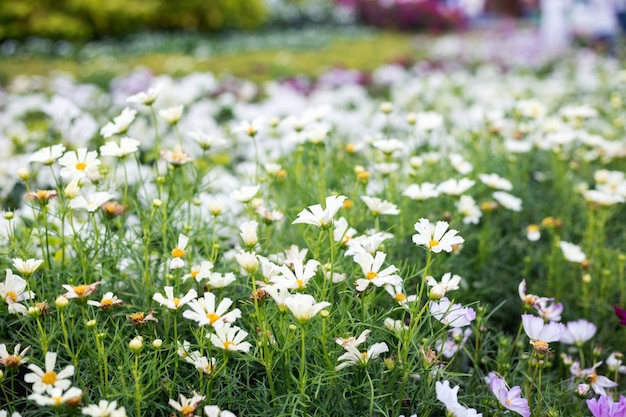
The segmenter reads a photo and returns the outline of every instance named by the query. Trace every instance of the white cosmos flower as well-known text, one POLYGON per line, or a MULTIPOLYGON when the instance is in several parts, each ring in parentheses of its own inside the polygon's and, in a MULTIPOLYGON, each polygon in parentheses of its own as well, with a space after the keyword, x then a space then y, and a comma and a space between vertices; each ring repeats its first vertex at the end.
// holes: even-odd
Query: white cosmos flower
POLYGON ((452 304, 448 298, 444 297, 439 301, 431 301, 429 304, 429 310, 432 316, 443 324, 456 328, 468 326, 476 317, 475 310, 470 307, 464 307, 460 304, 452 304))
POLYGON ((197 297, 197 293, 195 289, 190 289, 184 296, 180 297, 175 297, 173 291, 173 287, 169 286, 165 286, 164 291, 166 295, 166 298, 160 293, 155 293, 153 296, 153 300, 171 310, 177 310, 197 297))
POLYGON ((427 285, 431 287, 431 293, 441 294, 440 298, 444 296, 448 291, 459 290, 459 284, 462 279, 462 277, 458 275, 452 275, 449 271, 442 276, 440 283, 438 282, 431 276, 427 276, 426 279, 427 285))
POLYGON ((595 324, 583 319, 582 319, 566 323, 566 328, 559 341, 565 344, 575 345, 579 346, 589 340, 595 335, 597 328, 595 324))
POLYGON ((8 305, 8 311, 12 314, 24 314, 27 312, 27 308, 19 302, 31 299, 35 297, 35 293, 26 290, 27 284, 23 278, 13 273, 10 269, 6 269, 6 274, 5 281, 0 283, 0 299, 4 300, 8 305))
POLYGON ((520 212, 522 209, 522 201, 521 199, 503 191, 498 191, 493 193, 493 197, 499 204, 508 209, 513 211, 520 212))
POLYGON ((463 224, 478 224, 482 216, 482 212, 479 207, 476 203, 473 197, 466 195, 461 195, 457 203, 457 208, 460 214, 463 215, 463 224))
POLYGON ((437 189, 437 185, 427 182, 420 184, 412 184, 407 187, 403 193, 403 195, 411 199, 420 201, 438 197, 440 192, 437 189))
POLYGON ((544 354, 548 352, 549 344, 551 342, 559 341, 566 328, 563 324, 552 321, 545 325, 543 318, 528 314, 523 314, 521 317, 524 330, 535 350, 541 354, 544 354))
POLYGON ((253 220, 248 222, 241 224, 240 229, 241 231, 240 236, 244 244, 249 247, 255 246, 258 242, 257 230, 258 226, 258 222, 253 220))
POLYGON ((375 359, 383 353, 388 352, 389 348, 385 342, 374 343, 366 352, 360 352, 355 346, 349 345, 344 345, 342 346, 346 352, 338 358, 340 364, 335 367, 335 370, 340 370, 350 366, 367 366, 371 360, 375 359))
POLYGON ((72 199, 69 204, 69 207, 76 210, 79 209, 83 209, 93 213, 102 206, 101 205, 115 197, 114 195, 108 192, 95 192, 85 197, 79 196, 72 199))
POLYGON ((342 195, 340 196, 329 196, 325 198, 326 206, 324 210, 320 204, 309 206, 308 209, 302 210, 292 224, 302 223, 309 224, 322 228, 327 228, 331 226, 335 215, 342 206, 347 197, 342 195))
POLYGON ((66 147, 62 144, 58 144, 40 149, 31 155, 29 159, 30 162, 37 162, 41 163, 45 165, 51 165, 58 159, 62 156, 66 149, 66 147))
POLYGON ((183 111, 184 105, 175 106, 168 108, 159 110, 159 116, 163 119, 169 124, 174 125, 181 119, 183 111))
POLYGON ((396 205, 392 203, 385 200, 381 200, 380 198, 374 197, 365 196, 361 196, 361 198, 365 203, 374 216, 385 215, 397 215, 401 212, 396 205))
POLYGON ((362 252, 355 255, 353 260, 360 266, 365 277, 357 279, 355 283, 357 291, 363 291, 371 284, 380 287, 384 285, 400 285, 402 282, 402 278, 396 274, 398 268, 392 265, 382 270, 381 269, 386 257, 385 253, 377 251, 375 257, 367 252, 362 252))
POLYGON ((464 193, 468 190, 475 185, 475 181, 467 178, 461 178, 460 180, 454 179, 449 179, 441 183, 437 186, 437 190, 439 193, 451 195, 458 196, 464 193))
POLYGON ((290 310, 298 322, 303 323, 309 320, 325 308, 331 305, 329 302, 316 302, 313 296, 306 294, 302 294, 298 293, 286 298, 284 301, 285 306, 290 310))
POLYGON ((83 415, 87 415, 93 417, 125 417, 127 416, 124 406, 117 408, 117 401, 100 400, 98 405, 93 404, 82 408, 81 411, 83 415))
POLYGON ((80 180, 90 177, 90 173, 97 171, 101 162, 98 158, 98 153, 95 151, 89 151, 85 148, 80 148, 75 151, 67 151, 57 162, 62 166, 60 173, 62 178, 70 180, 76 179, 80 180))
POLYGON ((122 137, 119 144, 113 141, 108 142, 100 147, 100 152, 101 156, 110 156, 118 158, 123 158, 128 155, 137 152, 139 148, 140 142, 137 140, 127 137, 122 137))
POLYGON ((198 393, 194 392, 193 398, 188 398, 181 394, 179 394, 180 402, 176 401, 172 399, 169 399, 168 404, 173 408, 184 416, 188 416, 193 414, 196 410, 201 402, 206 398, 198 393))
POLYGON ((579 246, 569 242, 564 241, 560 241, 559 244, 564 256, 567 261, 577 263, 583 263, 586 259, 586 255, 579 246))
POLYGON ((443 251, 450 252, 452 251, 452 246, 460 244, 464 242, 464 240, 461 236, 457 236, 458 231, 454 229, 448 230, 449 224, 444 221, 439 221, 434 225, 430 223, 428 219, 421 218, 414 226, 415 230, 419 233, 413 235, 412 239, 415 244, 419 246, 424 246, 426 249, 436 253, 443 251))
POLYGON ((150 88, 147 92, 141 92, 130 96, 125 100, 129 103, 133 103, 142 104, 150 106, 155 102, 160 92, 165 88, 165 84, 159 84, 154 87, 150 88))
POLYGON ((200 326, 211 325, 215 328, 221 327, 225 324, 232 323, 237 319, 241 318, 241 312, 237 307, 228 313, 228 309, 232 306, 233 302, 230 298, 224 298, 216 307, 216 296, 210 292, 205 292, 202 297, 190 301, 188 304, 189 309, 183 312, 183 317, 196 322, 200 326))
POLYGON ((204 407, 204 410, 206 417, 235 417, 237 416, 233 413, 227 410, 221 410, 218 406, 214 405, 208 405, 204 407))
POLYGON ((257 186, 242 186, 239 190, 235 190, 231 193, 231 197, 243 203, 247 203, 253 200, 256 196, 259 191, 260 186, 256 185, 257 186))
POLYGON ((270 282, 280 287, 297 290, 305 288, 310 280, 316 275, 317 269, 320 264, 317 260, 311 259, 304 265, 301 260, 297 259, 292 262, 293 270, 285 264, 279 268, 280 275, 271 278, 270 282))
POLYGON ((512 184, 509 180, 505 179, 494 173, 490 174, 485 174, 481 173, 479 176, 480 181, 484 184, 491 188, 499 190, 509 191, 513 188, 512 184))
POLYGON ((453 168, 461 175, 465 175, 469 173, 473 170, 473 165, 464 159, 462 155, 454 153, 449 155, 449 159, 453 168))
POLYGON ((29 364, 28 367, 32 372, 24 375, 24 381, 33 384, 32 389, 36 394, 42 394, 45 392, 51 393, 53 389, 67 390, 71 386, 71 382, 68 378, 74 375, 74 365, 67 365, 61 372, 57 373, 54 370, 56 364, 57 354, 54 352, 47 352, 45 356, 45 371, 35 364, 29 364))
POLYGON ((65 403, 70 400, 82 397, 82 390, 76 387, 71 387, 66 391, 61 388, 54 388, 46 392, 35 392, 29 395, 28 399, 36 402, 40 406, 58 406, 65 403))
POLYGON ((112 122, 107 123, 104 127, 101 128, 100 133, 104 138, 107 138, 117 134, 122 134, 126 132, 135 118, 137 111, 128 107, 123 109, 122 113, 118 116, 114 118, 112 122))
POLYGON ((606 207, 625 202, 626 198, 618 194, 608 192, 599 190, 588 190, 583 193, 586 201, 595 203, 601 206, 606 207))
POLYGON ((186 254, 185 250, 188 243, 189 238, 183 234, 179 234, 177 246, 171 251, 172 259, 169 265, 169 269, 177 269, 182 268, 185 264, 184 260, 182 259, 186 254))
POLYGON ((29 275, 35 272, 44 262, 44 260, 31 258, 25 261, 20 258, 13 258, 12 261, 15 268, 21 273, 25 275, 29 275))
POLYGON ((252 346, 249 342, 242 341, 248 336, 248 333, 236 326, 231 327, 231 323, 227 323, 215 329, 215 334, 208 334, 206 338, 210 338, 211 342, 215 347, 229 351, 239 351, 247 353, 252 346))

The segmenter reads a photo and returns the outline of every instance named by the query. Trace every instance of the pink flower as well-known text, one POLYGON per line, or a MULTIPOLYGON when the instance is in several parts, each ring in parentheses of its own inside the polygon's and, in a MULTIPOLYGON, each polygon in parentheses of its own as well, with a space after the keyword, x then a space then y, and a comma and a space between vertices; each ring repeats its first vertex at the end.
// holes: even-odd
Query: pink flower
POLYGON ((492 392, 497 398, 501 405, 508 410, 514 411, 524 417, 530 417, 530 409, 527 400, 521 397, 521 389, 518 385, 508 390, 505 380, 497 376, 494 372, 489 372, 489 385, 492 392))
POLYGON ((543 354, 547 353, 549 348, 547 343, 558 341, 561 337, 565 330, 565 326, 563 324, 553 321, 546 325, 542 318, 527 314, 522 314, 522 325, 534 348, 538 353, 543 354))
POLYGON ((594 417, 626 417, 626 397, 620 395, 619 401, 615 403, 610 396, 602 396, 598 399, 590 399, 586 401, 588 407, 594 417))

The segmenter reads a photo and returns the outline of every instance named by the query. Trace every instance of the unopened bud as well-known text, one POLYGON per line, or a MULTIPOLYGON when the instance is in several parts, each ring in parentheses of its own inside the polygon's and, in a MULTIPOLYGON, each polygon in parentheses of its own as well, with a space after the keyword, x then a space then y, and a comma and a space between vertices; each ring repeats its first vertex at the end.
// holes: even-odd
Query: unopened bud
POLYGON ((69 303, 69 301, 65 296, 61 295, 55 299, 55 305, 58 309, 62 309, 66 308, 69 303))
POLYGON ((136 336, 130 341, 128 346, 133 353, 139 353, 143 347, 143 338, 140 336, 136 336))

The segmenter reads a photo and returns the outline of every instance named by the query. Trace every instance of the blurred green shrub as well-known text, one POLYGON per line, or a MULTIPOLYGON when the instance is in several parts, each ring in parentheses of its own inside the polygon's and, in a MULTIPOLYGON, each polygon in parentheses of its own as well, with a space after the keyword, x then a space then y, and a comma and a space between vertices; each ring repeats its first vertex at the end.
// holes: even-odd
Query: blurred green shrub
POLYGON ((214 32, 226 29, 253 29, 265 22, 267 14, 264 0, 184 0, 178 1, 160 0, 29 0, 0 0, 0 39, 22 39, 33 36, 54 39, 83 40, 114 36, 121 36, 145 30, 186 30, 208 32, 214 32))

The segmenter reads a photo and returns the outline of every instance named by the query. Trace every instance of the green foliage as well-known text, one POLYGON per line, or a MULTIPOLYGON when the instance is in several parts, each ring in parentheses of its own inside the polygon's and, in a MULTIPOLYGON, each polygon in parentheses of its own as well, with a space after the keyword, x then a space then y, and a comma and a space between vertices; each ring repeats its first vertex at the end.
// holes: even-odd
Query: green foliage
POLYGON ((32 36, 56 39, 81 40, 114 36, 123 36, 143 30, 185 30, 207 32, 214 32, 230 28, 241 29, 254 29, 264 22, 266 13, 263 0, 188 0, 177 2, 162 0, 112 0, 103 2, 98 0, 36 0, 24 1, 0 0, 0 39, 22 39, 32 36))

